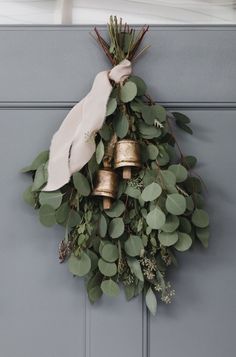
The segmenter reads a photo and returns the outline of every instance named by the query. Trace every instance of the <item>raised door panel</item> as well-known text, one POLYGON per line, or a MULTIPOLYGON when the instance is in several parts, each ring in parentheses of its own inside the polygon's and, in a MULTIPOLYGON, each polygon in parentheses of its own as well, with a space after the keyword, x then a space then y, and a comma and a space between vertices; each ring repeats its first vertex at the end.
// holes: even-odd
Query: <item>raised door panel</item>
POLYGON ((156 318, 150 318, 150 357, 162 356, 169 357, 174 356, 178 357, 187 356, 195 357, 204 356, 210 357, 235 356, 236 302, 236 293, 235 289, 236 281, 236 266, 235 253, 236 249, 235 228, 235 206, 236 200, 235 179, 236 175, 235 154, 236 110, 211 110, 185 110, 184 112, 192 119, 193 137, 187 134, 180 135, 180 142, 184 152, 195 155, 199 160, 196 170, 204 180, 207 187, 206 196, 207 207, 211 217, 211 237, 208 251, 203 249, 200 245, 187 254, 178 254, 179 260, 179 268, 170 275, 176 290, 176 296, 171 305, 160 305, 156 318))
MULTIPOLYGON (((92 26, 77 26, 61 27, 39 26, 33 27, 15 26, 7 27, 1 26, 0 31, 0 82, 5 84, 0 86, 0 102, 44 102, 48 103, 53 102, 60 104, 77 101, 88 92, 94 77, 99 70, 109 69, 110 65, 102 51, 90 35, 92 26)), ((150 44, 151 48, 134 64, 134 73, 144 78, 149 87, 149 92, 157 99, 162 102, 235 102, 236 98, 235 90, 236 74, 235 68, 236 48, 235 26, 214 26, 210 27, 198 26, 152 26, 145 39, 145 44, 150 44)), ((101 25, 100 29, 105 29, 101 25)))
POLYGON ((30 183, 30 177, 20 173, 20 169, 29 163, 39 151, 47 149, 52 135, 66 114, 66 110, 0 110, 0 130, 1 134, 0 149, 1 172, 0 179, 0 214, 1 218, 0 253, 0 338, 1 352, 4 357, 63 357, 68 355, 82 357, 114 356, 119 357, 129 352, 131 356, 141 357, 143 346, 143 328, 142 321, 147 312, 143 309, 141 299, 137 299, 127 304, 122 294, 117 300, 105 299, 92 307, 88 301, 82 279, 74 278, 68 271, 67 264, 59 264, 57 256, 58 244, 63 237, 64 231, 61 227, 46 228, 40 224, 37 213, 25 204, 22 199, 22 193, 30 183))

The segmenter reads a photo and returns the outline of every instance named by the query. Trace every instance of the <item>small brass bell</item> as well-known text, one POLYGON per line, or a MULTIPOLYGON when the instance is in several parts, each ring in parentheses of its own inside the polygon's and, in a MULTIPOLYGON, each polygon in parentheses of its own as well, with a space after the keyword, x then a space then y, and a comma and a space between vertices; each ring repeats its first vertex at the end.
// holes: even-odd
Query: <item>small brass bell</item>
POLYGON ((117 168, 123 168, 123 178, 129 180, 127 179, 131 179, 132 174, 131 172, 131 168, 134 167, 141 167, 140 152, 140 147, 137 141, 128 139, 124 139, 117 142, 115 147, 114 158, 114 167, 117 168))
POLYGON ((112 200, 116 197, 118 185, 118 177, 116 173, 110 169, 106 168, 107 169, 102 169, 98 171, 97 175, 94 189, 92 193, 92 195, 98 196, 102 196, 103 198, 103 208, 106 209, 110 209, 112 204, 112 200))

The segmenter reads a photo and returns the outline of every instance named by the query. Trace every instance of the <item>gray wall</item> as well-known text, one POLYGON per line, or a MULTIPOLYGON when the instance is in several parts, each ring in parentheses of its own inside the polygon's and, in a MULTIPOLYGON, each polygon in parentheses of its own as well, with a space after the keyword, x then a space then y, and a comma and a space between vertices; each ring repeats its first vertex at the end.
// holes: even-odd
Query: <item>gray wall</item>
POLYGON ((58 126, 71 106, 87 92, 97 71, 109 67, 103 55, 89 35, 89 27, 1 27, 0 29, 0 161, 1 165, 0 186, 0 215, 1 219, 0 256, 0 355, 4 357, 62 357, 66 356, 91 357, 138 357, 175 356, 234 357, 236 352, 235 336, 236 322, 235 258, 236 244, 234 224, 236 195, 235 185, 235 152, 234 137, 236 129, 236 72, 235 68, 236 48, 236 26, 215 27, 169 26, 152 27, 146 41, 152 44, 152 49, 135 64, 135 73, 143 77, 149 85, 150 93, 171 109, 179 108, 192 118, 194 137, 177 133, 186 153, 197 155, 199 159, 198 171, 208 184, 207 203, 212 223, 212 233, 209 250, 205 251, 199 247, 180 257, 179 269, 170 274, 176 289, 176 298, 170 306, 159 305, 158 316, 149 318, 141 298, 126 304, 123 296, 115 300, 104 299, 93 307, 88 302, 81 282, 68 273, 66 266, 57 263, 57 246, 64 233, 60 228, 48 229, 41 226, 35 213, 21 201, 21 194, 29 182, 28 178, 18 173, 20 168, 29 162, 38 151, 48 147, 51 136, 58 126))

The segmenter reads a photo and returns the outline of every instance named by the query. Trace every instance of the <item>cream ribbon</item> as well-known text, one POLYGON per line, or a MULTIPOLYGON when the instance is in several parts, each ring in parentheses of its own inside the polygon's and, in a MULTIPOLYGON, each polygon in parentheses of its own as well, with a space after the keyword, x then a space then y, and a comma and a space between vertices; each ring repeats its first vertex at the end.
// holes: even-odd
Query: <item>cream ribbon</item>
POLYGON ((103 71, 97 74, 90 92, 78 103, 70 111, 62 123, 59 129, 54 135, 51 142, 48 166, 48 180, 47 184, 42 191, 53 191, 58 189, 68 183, 72 174, 82 169, 85 164, 90 160, 96 149, 95 140, 95 133, 101 129, 105 120, 107 103, 113 87, 110 82, 111 79, 116 83, 121 83, 130 75, 132 70, 130 61, 125 59, 119 64, 114 67, 109 71, 103 71))

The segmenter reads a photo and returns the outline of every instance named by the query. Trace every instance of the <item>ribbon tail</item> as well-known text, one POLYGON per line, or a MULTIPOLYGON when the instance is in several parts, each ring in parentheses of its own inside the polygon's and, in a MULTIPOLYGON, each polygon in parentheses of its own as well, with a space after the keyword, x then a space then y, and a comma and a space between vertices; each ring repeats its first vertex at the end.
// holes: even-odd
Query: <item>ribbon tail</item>
POLYGON ((104 71, 97 74, 90 92, 77 104, 73 107, 64 120, 59 129, 54 135, 51 142, 48 166, 48 180, 47 184, 42 191, 53 191, 58 189, 68 183, 72 174, 82 169, 91 158, 95 151, 96 147, 94 138, 96 133, 101 129, 105 120, 107 103, 112 90, 112 86, 110 82, 109 78, 118 83, 124 81, 131 73, 131 64, 128 60, 124 60, 110 71, 104 71))

